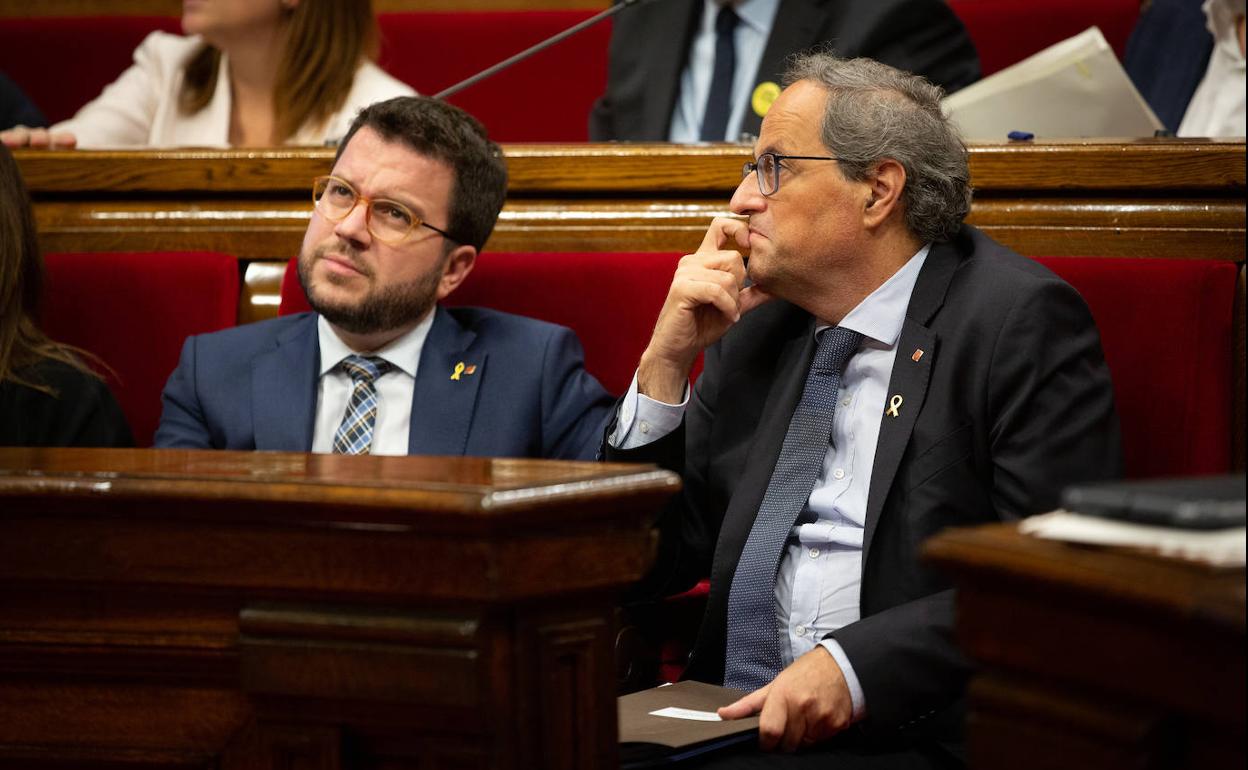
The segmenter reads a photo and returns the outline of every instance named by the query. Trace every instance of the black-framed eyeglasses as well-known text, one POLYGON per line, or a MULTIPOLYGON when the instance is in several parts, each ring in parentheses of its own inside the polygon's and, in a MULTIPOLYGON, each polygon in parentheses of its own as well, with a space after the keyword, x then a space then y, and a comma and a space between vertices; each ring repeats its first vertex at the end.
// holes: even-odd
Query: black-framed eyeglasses
POLYGON ((811 156, 778 154, 773 152, 768 152, 761 155, 754 161, 748 161, 743 165, 742 174, 743 180, 752 173, 756 174, 760 192, 765 196, 770 196, 777 192, 780 186, 780 173, 782 161, 794 159, 799 160, 811 160, 834 161, 841 159, 830 156, 811 156))
POLYGON ((405 205, 399 202, 387 199, 370 199, 359 194, 349 182, 331 175, 318 177, 313 180, 313 201, 318 212, 332 222, 339 222, 345 219, 362 200, 366 205, 366 228, 375 238, 389 245, 396 245, 402 241, 417 227, 425 227, 452 241, 459 242, 446 231, 425 222, 405 205))

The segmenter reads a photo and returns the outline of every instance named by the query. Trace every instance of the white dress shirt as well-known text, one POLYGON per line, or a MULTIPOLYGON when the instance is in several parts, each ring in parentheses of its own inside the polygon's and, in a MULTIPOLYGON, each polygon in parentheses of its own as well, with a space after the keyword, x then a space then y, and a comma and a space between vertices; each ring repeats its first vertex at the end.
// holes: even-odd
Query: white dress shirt
POLYGON ((1176 135, 1186 137, 1244 137, 1246 132, 1245 103, 1246 76, 1245 57, 1238 39, 1237 18, 1245 15, 1245 0, 1206 0, 1202 8, 1206 16, 1208 28, 1214 39, 1214 45, 1206 72, 1191 100, 1176 135))
MULTIPOLYGON (((710 88, 714 65, 716 41, 715 19, 725 0, 704 0, 704 11, 680 80, 679 93, 669 132, 669 141, 686 143, 700 141, 700 131, 710 88)), ((737 142, 747 109, 751 109, 751 96, 760 64, 779 4, 779 0, 742 0, 733 4, 740 20, 734 32, 736 55, 732 91, 732 106, 724 140, 737 142)))
POLYGON ((344 416, 353 388, 351 377, 337 366, 349 355, 376 356, 385 359, 394 368, 376 379, 375 385, 378 395, 378 404, 370 453, 376 455, 404 455, 408 454, 411 413, 415 379, 421 352, 436 313, 431 311, 416 327, 379 350, 368 353, 360 353, 349 348, 338 336, 324 317, 318 317, 320 363, 312 451, 316 453, 331 453, 335 434, 344 416))
MULTIPOLYGON (((861 719, 866 713, 865 697, 851 663, 839 644, 828 634, 860 618, 861 561, 867 502, 881 419, 888 402, 888 389, 898 342, 913 289, 930 248, 930 243, 844 317, 839 325, 861 333, 864 339, 843 372, 830 445, 807 505, 789 537, 780 562, 776 586, 776 615, 784 666, 821 644, 834 657, 844 674, 853 702, 854 720, 861 719)), ((636 376, 619 409, 617 425, 609 440, 613 447, 634 449, 661 438, 679 425, 688 402, 688 390, 682 405, 668 405, 637 393, 636 376)), ((830 327, 819 323, 816 334, 830 327)))

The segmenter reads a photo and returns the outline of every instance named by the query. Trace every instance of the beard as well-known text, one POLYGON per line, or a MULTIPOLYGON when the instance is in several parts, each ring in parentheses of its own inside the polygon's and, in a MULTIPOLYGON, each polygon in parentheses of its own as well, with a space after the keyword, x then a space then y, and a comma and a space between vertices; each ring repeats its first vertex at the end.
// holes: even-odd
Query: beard
MULTIPOLYGON (((349 333, 363 335, 398 329, 416 323, 436 304, 436 293, 446 261, 446 255, 430 270, 408 282, 377 287, 374 273, 363 264, 358 251, 343 243, 319 245, 310 253, 301 253, 297 265, 298 278, 312 309, 335 326, 349 333), (348 259, 368 283, 369 289, 363 297, 353 302, 332 302, 317 291, 311 280, 312 269, 316 262, 331 251, 348 259)), ((324 280, 336 284, 341 280, 332 275, 324 280)))

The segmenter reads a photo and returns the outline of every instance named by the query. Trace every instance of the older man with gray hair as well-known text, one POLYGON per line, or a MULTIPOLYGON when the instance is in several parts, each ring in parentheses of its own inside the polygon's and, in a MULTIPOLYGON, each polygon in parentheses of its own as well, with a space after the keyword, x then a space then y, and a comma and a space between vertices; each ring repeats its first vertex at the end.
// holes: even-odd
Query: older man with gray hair
POLYGON ((739 755, 715 760, 727 766, 955 768, 962 760, 960 703, 970 668, 952 640, 953 594, 946 580, 919 562, 922 541, 944 527, 1014 519, 1056 507, 1063 486, 1119 475, 1120 445, 1111 385, 1093 318, 1076 291, 1050 272, 962 223, 972 200, 966 149, 940 110, 941 90, 920 78, 869 60, 810 54, 792 61, 783 93, 772 106, 730 206, 738 218, 714 220, 699 249, 681 260, 630 393, 620 403, 604 449, 608 459, 653 461, 682 473, 686 488, 659 520, 662 537, 658 563, 643 589, 674 593, 709 573, 712 591, 687 676, 750 692, 720 714, 729 719, 760 712, 760 749, 797 752, 795 756, 739 755), (694 361, 705 350, 705 371, 691 392, 687 382, 694 361))

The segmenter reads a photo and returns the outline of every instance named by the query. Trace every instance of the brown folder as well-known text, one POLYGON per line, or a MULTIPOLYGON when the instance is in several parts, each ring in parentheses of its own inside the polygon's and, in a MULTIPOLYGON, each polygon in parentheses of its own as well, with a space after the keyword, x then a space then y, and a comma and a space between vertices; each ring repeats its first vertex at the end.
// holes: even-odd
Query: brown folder
POLYGON ((740 744, 751 743, 757 738, 758 716, 736 720, 703 721, 657 716, 650 712, 670 707, 710 712, 735 701, 744 695, 743 691, 692 681, 686 681, 622 696, 618 700, 619 740, 621 744, 621 767, 636 768, 670 764, 686 758, 740 744))

